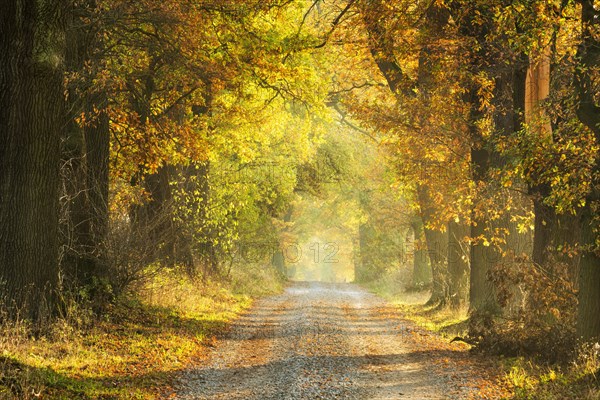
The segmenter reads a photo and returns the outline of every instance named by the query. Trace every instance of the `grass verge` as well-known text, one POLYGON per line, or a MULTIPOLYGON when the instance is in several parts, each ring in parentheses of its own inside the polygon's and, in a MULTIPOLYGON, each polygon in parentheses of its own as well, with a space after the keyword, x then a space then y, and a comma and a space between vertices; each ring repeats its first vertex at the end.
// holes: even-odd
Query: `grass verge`
POLYGON ((405 317, 415 323, 416 325, 431 331, 437 332, 445 336, 462 336, 467 332, 468 314, 468 309, 462 308, 457 310, 449 307, 442 307, 435 305, 425 305, 430 295, 430 291, 426 290, 405 290, 405 286, 400 279, 403 277, 397 277, 392 274, 390 274, 378 280, 364 285, 367 289, 388 301, 399 309, 405 317))
POLYGON ((224 333, 232 320, 251 305, 253 297, 276 292, 281 289, 281 282, 276 279, 262 279, 260 286, 253 285, 253 279, 243 275, 234 278, 228 283, 198 283, 169 272, 163 272, 149 281, 136 295, 123 298, 107 308, 106 313, 99 317, 91 317, 83 310, 73 313, 69 318, 56 321, 46 328, 43 336, 33 337, 29 326, 23 321, 0 326, 0 399, 161 399, 174 397, 173 383, 181 370, 199 361, 218 336, 224 333))

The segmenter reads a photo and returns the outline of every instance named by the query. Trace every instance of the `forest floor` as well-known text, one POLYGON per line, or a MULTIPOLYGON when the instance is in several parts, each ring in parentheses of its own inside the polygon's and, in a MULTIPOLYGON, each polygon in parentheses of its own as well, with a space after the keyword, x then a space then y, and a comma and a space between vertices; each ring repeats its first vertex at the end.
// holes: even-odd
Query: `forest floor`
POLYGON ((461 343, 454 343, 404 318, 398 308, 360 287, 352 284, 296 283, 289 286, 284 293, 257 301, 250 311, 235 321, 228 335, 214 344, 214 348, 199 359, 180 375, 177 399, 446 399, 493 399, 509 397, 498 363, 468 352, 468 346, 461 343))

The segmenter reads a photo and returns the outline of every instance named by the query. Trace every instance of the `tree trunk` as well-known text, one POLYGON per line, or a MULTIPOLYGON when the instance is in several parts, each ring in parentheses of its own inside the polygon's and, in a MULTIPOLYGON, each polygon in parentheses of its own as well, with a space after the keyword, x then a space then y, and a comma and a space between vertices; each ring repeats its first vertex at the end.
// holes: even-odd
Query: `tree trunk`
POLYGON ((593 246, 591 249, 584 249, 580 263, 579 292, 579 305, 577 325, 577 334, 585 340, 596 340, 600 338, 600 256, 596 247, 597 233, 594 228, 597 227, 597 221, 593 221, 596 217, 588 205, 581 214, 580 219, 580 223, 582 228, 581 237, 581 241, 583 245, 593 246))
POLYGON ((411 222, 411 226, 413 234, 413 247, 412 251, 413 257, 413 273, 412 282, 414 287, 423 287, 429 285, 432 280, 432 271, 429 262, 424 229, 421 217, 417 216, 411 222))
POLYGON ((64 238, 66 251, 61 263, 66 275, 75 286, 90 285, 95 277, 104 277, 107 273, 103 247, 108 231, 109 143, 109 121, 106 111, 108 104, 107 95, 100 89, 89 87, 94 73, 86 70, 86 63, 99 60, 91 60, 91 54, 102 46, 91 24, 84 23, 83 17, 96 9, 95 1, 89 1, 74 6, 66 38, 67 42, 66 63, 67 69, 82 76, 82 84, 72 83, 68 89, 67 120, 63 143, 62 155, 64 164, 63 185, 66 189, 64 197, 68 203, 63 207, 69 213, 63 216, 63 229, 68 236, 64 238), (87 117, 84 125, 80 126, 76 120, 83 114, 87 117))
POLYGON ((444 305, 448 303, 449 299, 449 290, 446 255, 448 251, 446 247, 448 243, 447 232, 442 232, 425 228, 425 235, 427 243, 427 251, 431 265, 432 281, 432 292, 427 304, 444 305))
POLYGON ((63 185, 66 189, 65 197, 68 203, 65 207, 69 214, 63 216, 63 228, 66 232, 65 244, 66 252, 62 264, 66 274, 75 285, 89 285, 95 277, 102 277, 106 275, 106 261, 103 254, 103 246, 108 232, 109 136, 108 117, 104 111, 106 107, 106 96, 101 93, 85 100, 87 112, 91 113, 92 109, 101 110, 99 115, 86 126, 80 129, 72 120, 64 144, 71 147, 63 150, 62 155, 65 165, 63 175, 63 185))
MULTIPOLYGON (((553 263, 559 262, 569 266, 569 277, 570 281, 577 285, 579 272, 580 255, 576 254, 576 249, 581 240, 581 226, 578 219, 574 216, 569 214, 564 214, 558 215, 553 207, 543 203, 542 198, 535 196, 534 201, 535 219, 532 258, 533 262, 545 269, 547 272, 552 274, 553 270, 553 263)), ((537 194, 544 195, 547 191, 537 188, 537 194)))
POLYGON ((372 269, 372 265, 370 265, 370 261, 367 255, 369 251, 369 244, 370 238, 373 234, 373 230, 368 223, 361 223, 359 226, 359 256, 358 263, 355 267, 355 280, 362 283, 372 280, 373 276, 372 269))
POLYGON ((531 62, 526 72, 524 93, 519 93, 519 99, 523 102, 515 108, 524 112, 524 119, 529 127, 542 137, 552 135, 552 129, 550 121, 543 108, 542 103, 546 100, 550 93, 550 48, 548 47, 540 56, 539 60, 531 62))
POLYGON ((275 270, 279 272, 282 276, 287 276, 287 272, 286 267, 285 258, 282 251, 278 248, 273 250, 271 259, 271 263, 275 270))
POLYGON ((13 312, 37 320, 44 318, 53 307, 53 296, 58 280, 58 206, 60 133, 63 122, 63 72, 64 44, 62 40, 65 30, 63 15, 66 9, 61 0, 33 1, 9 0, 4 3, 0 18, 0 279, 9 309, 13 312))
POLYGON ((467 303, 469 291, 469 256, 470 248, 468 243, 463 239, 469 235, 469 227, 459 222, 451 221, 448 224, 448 247, 447 252, 449 292, 450 303, 453 308, 459 308, 467 303))
MULTIPOLYGON (((529 189, 533 196, 533 204, 535 217, 532 256, 532 261, 551 273, 553 262, 567 262, 571 265, 573 273, 573 279, 576 275, 576 260, 569 260, 562 256, 557 249, 568 247, 573 249, 577 242, 576 229, 565 235, 565 227, 575 228, 574 224, 568 222, 574 218, 566 218, 557 214, 554 207, 544 204, 544 199, 550 195, 550 187, 546 185, 539 185, 529 189)), ((552 140, 552 126, 543 108, 542 104, 550 94, 550 70, 551 49, 549 45, 535 60, 531 62, 527 70, 523 109, 527 126, 541 138, 552 140)))
MULTIPOLYGON (((600 173, 600 154, 596 154, 592 186, 592 191, 587 198, 586 205, 580 214, 581 236, 581 242, 583 249, 580 265, 579 294, 579 308, 577 328, 577 334, 585 339, 598 339, 600 335, 600 257, 598 245, 598 234, 599 224, 596 207, 600 204, 600 192, 596 189, 600 183, 597 178, 600 173)), ((575 85, 578 97, 577 115, 581 122, 587 126, 595 135, 596 142, 600 142, 600 107, 597 102, 593 75, 600 65, 600 42, 597 36, 597 30, 600 23, 600 10, 594 7, 594 0, 580 0, 581 7, 582 39, 577 55, 580 65, 576 68, 575 85)))
MULTIPOLYGON (((202 261, 203 273, 203 277, 214 276, 218 275, 218 262, 217 249, 215 248, 214 241, 216 235, 215 228, 205 224, 205 228, 202 232, 202 247, 199 255, 202 261)), ((198 173, 198 181, 200 185, 199 189, 202 200, 197 218, 202 221, 209 221, 208 209, 211 205, 210 174, 210 162, 206 161, 199 164, 198 173)))
POLYGON ((548 256, 551 251, 552 239, 552 234, 556 228, 557 216, 553 207, 548 206, 543 203, 543 198, 539 197, 534 198, 534 212, 535 216, 534 225, 534 237, 532 257, 533 262, 541 266, 545 266, 548 260, 548 256))
POLYGON ((446 259, 447 245, 447 238, 446 233, 431 229, 429 226, 434 222, 434 208, 433 201, 430 196, 429 188, 424 185, 418 185, 417 190, 417 195, 424 227, 424 231, 427 248, 427 252, 431 266, 432 278, 432 295, 427 304, 445 304, 448 299, 448 283, 446 259))
MULTIPOLYGON (((471 313, 483 312, 495 314, 501 312, 496 297, 496 291, 494 285, 489 279, 489 272, 493 265, 500 261, 501 257, 499 251, 491 245, 486 246, 480 242, 471 245, 470 256, 471 264, 470 275, 469 306, 471 313)), ((476 238, 483 236, 488 236, 486 220, 482 218, 475 218, 471 227, 471 237, 476 238)))
MULTIPOLYGON (((494 284, 489 280, 491 269, 500 262, 512 262, 517 250, 515 243, 509 243, 501 248, 491 240, 504 232, 508 233, 507 242, 519 240, 510 235, 516 232, 508 214, 499 219, 490 214, 487 204, 497 202, 499 187, 487 188, 490 170, 501 169, 506 163, 504 156, 494 149, 495 143, 483 136, 477 127, 477 122, 482 116, 481 100, 478 94, 478 88, 473 87, 470 94, 471 113, 471 134, 473 141, 471 156, 473 181, 478 188, 476 204, 472 217, 471 237, 474 241, 470 254, 470 311, 474 313, 481 312, 491 314, 496 314, 502 312, 497 300, 494 284), (503 253, 508 253, 508 258, 503 259, 503 253)), ((522 116, 516 108, 524 106, 525 79, 527 64, 522 60, 518 59, 509 65, 505 65, 499 50, 487 42, 487 32, 491 29, 489 24, 473 25, 467 30, 482 46, 473 56, 472 72, 483 71, 494 81, 493 96, 491 100, 493 107, 493 139, 498 140, 514 131, 516 126, 520 127, 522 116)), ((507 209, 502 203, 495 206, 507 209)), ((506 197, 500 197, 501 202, 505 201, 506 197)))
MULTIPOLYGON (((473 209, 470 235, 473 241, 470 251, 470 276, 469 303, 470 313, 482 312, 495 314, 501 312, 496 297, 496 292, 493 284, 489 279, 489 273, 491 269, 501 258, 499 250, 494 246, 484 242, 484 238, 490 239, 490 232, 493 232, 493 226, 485 214, 485 211, 473 209)), ((485 185, 491 162, 491 153, 483 147, 478 129, 474 124, 479 113, 479 101, 474 94, 471 103, 472 133, 476 139, 471 152, 471 159, 473 171, 473 180, 478 186, 485 185)), ((482 203, 484 199, 478 198, 477 202, 482 203)))
POLYGON ((94 275, 103 276, 107 273, 103 251, 104 243, 108 234, 109 214, 109 168, 110 146, 109 120, 106 112, 108 102, 106 93, 97 93, 90 96, 86 105, 88 115, 98 111, 101 112, 90 125, 85 127, 84 134, 86 146, 86 155, 87 170, 86 179, 88 195, 89 234, 92 247, 91 259, 94 266, 94 275))

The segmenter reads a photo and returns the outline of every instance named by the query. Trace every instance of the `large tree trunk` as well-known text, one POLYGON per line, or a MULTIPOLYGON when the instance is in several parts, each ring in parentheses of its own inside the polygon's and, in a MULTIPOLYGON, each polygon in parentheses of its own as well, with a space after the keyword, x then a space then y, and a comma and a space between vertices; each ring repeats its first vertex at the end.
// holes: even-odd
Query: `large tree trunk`
POLYGON ((569 266, 569 280, 577 286, 578 280, 580 255, 576 253, 576 248, 581 239, 581 225, 578 218, 570 214, 557 214, 555 208, 543 203, 543 196, 547 195, 548 189, 537 187, 534 199, 534 210, 535 214, 532 259, 533 262, 551 274, 554 272, 554 263, 562 263, 569 266))
MULTIPOLYGON (((485 190, 477 200, 478 204, 473 215, 471 231, 471 236, 475 241, 471 247, 470 298, 470 312, 499 313, 501 310, 496 297, 496 291, 494 285, 490 280, 491 269, 500 263, 512 263, 515 256, 519 256, 523 253, 529 253, 529 247, 525 235, 519 234, 515 223, 510 221, 510 215, 504 215, 498 219, 489 214, 485 203, 498 201, 489 197, 485 190), (502 245, 493 243, 494 236, 502 235, 504 231, 506 235, 506 244, 502 245)), ((517 74, 512 68, 497 66, 493 102, 495 107, 494 118, 494 135, 501 137, 512 132, 515 128, 514 93, 517 74)), ((486 144, 481 144, 473 148, 471 155, 473 166, 473 177, 478 186, 486 186, 489 172, 493 168, 502 168, 505 161, 502 155, 497 153, 492 149, 488 149, 486 144)), ((527 201, 517 194, 513 194, 511 208, 529 208, 524 203, 527 201)), ((507 198, 501 197, 501 204, 494 204, 505 212, 509 209, 503 204, 507 198)), ((478 101, 474 101, 473 106, 477 107, 478 101)), ((480 144, 483 139, 479 138, 480 144)))
MULTIPOLYGON (((600 202, 600 192, 596 189, 600 183, 597 177, 600 172, 600 154, 597 153, 593 176, 595 180, 592 184, 592 191, 588 196, 586 205, 581 212, 580 222, 581 226, 581 243, 584 248, 580 264, 579 295, 579 307, 577 333, 585 339, 597 339, 600 335, 600 258, 598 246, 598 232, 599 224, 596 208, 600 202)), ((600 23, 600 10, 594 8, 594 0, 580 0, 582 7, 582 41, 578 50, 579 65, 576 71, 576 77, 575 84, 579 101, 577 112, 579 119, 594 133, 597 143, 600 142, 600 107, 597 102, 594 83, 592 76, 600 65, 600 42, 597 38, 597 30, 600 23)))
MULTIPOLYGON (((479 242, 471 244, 470 255, 469 300, 470 313, 482 312, 495 314, 501 311, 496 298, 496 291, 494 285, 489 279, 489 272, 494 264, 500 261, 501 257, 499 250, 492 245, 484 245, 480 240, 479 242)), ((489 233, 486 228, 491 228, 489 221, 474 214, 473 220, 470 231, 471 238, 489 237, 489 233)))
MULTIPOLYGON (((494 226, 486 214, 487 212, 482 205, 487 199, 479 197, 475 199, 478 205, 472 212, 470 235, 473 241, 471 245, 470 256, 471 267, 469 279, 469 310, 472 314, 481 312, 496 314, 501 311, 496 296, 496 290, 493 283, 489 279, 490 269, 501 260, 500 250, 493 244, 489 244, 491 232, 494 232, 494 226)), ((487 184, 489 169, 499 163, 497 156, 490 151, 476 124, 477 120, 482 117, 482 111, 480 105, 480 99, 477 93, 478 88, 472 88, 470 102, 471 107, 470 124, 471 135, 473 143, 471 150, 472 178, 478 190, 487 184)), ((502 81, 495 81, 494 99, 497 103, 501 100, 496 96, 502 96, 502 81)), ((495 129, 502 128, 507 119, 502 120, 494 117, 495 129)), ((476 60, 481 57, 474 57, 473 66, 477 71, 480 67, 476 60)), ((478 39, 485 38, 485 33, 479 33, 478 39)))
MULTIPOLYGON (((494 233, 496 227, 488 216, 488 211, 482 205, 491 199, 482 198, 482 193, 478 193, 477 205, 472 214, 471 237, 474 241, 471 246, 470 257, 471 268, 470 273, 470 289, 469 293, 470 305, 470 313, 476 313, 480 312, 495 314, 500 312, 500 307, 497 301, 495 288, 489 277, 492 267, 500 261, 502 257, 499 248, 491 242, 491 237, 494 233)), ((479 189, 487 184, 489 172, 491 168, 499 166, 501 161, 499 155, 495 154, 488 148, 475 124, 481 114, 480 101, 476 89, 472 89, 471 106, 471 128, 473 140, 473 147, 471 151, 472 172, 474 181, 479 189)), ((494 117, 494 134, 498 134, 498 130, 506 130, 509 120, 512 125, 512 120, 505 114, 498 114, 507 111, 504 104, 503 92, 506 88, 507 80, 506 74, 502 74, 495 82, 494 98, 499 110, 494 117)))
POLYGON ((101 112, 84 131, 86 147, 88 204, 89 220, 89 241, 93 246, 91 257, 96 275, 103 276, 106 272, 105 260, 103 254, 103 247, 108 233, 109 215, 109 168, 110 146, 109 119, 105 111, 108 105, 106 93, 97 93, 90 96, 86 105, 88 114, 92 114, 96 109, 101 112))
POLYGON ((101 110, 99 115, 86 126, 80 129, 72 120, 64 143, 71 148, 65 148, 62 153, 64 166, 63 174, 65 193, 67 215, 63 215, 63 229, 66 235, 64 244, 66 251, 62 266, 71 282, 76 285, 89 285, 95 277, 102 277, 106 275, 106 261, 103 254, 103 248, 108 231, 109 141, 108 117, 104 111, 106 107, 106 96, 100 93, 86 99, 84 105, 86 112, 91 113, 92 109, 101 110))
MULTIPOLYGON (((524 90, 516 90, 517 100, 520 104, 515 104, 515 108, 524 112, 524 122, 540 136, 549 136, 553 133, 550 121, 543 108, 542 103, 546 100, 550 93, 550 47, 548 46, 543 53, 539 55, 539 59, 533 60, 526 69, 525 84, 524 90)), ((521 77, 520 81, 524 80, 521 77)))
MULTIPOLYGON (((600 338, 600 257, 597 249, 593 248, 584 250, 580 262, 579 293, 579 305, 577 325, 577 331, 578 335, 587 340, 600 338)), ((597 222, 593 219, 597 218, 589 206, 581 213, 580 219, 581 229, 581 241, 583 245, 596 246, 597 234, 594 228, 597 226, 597 222)))
MULTIPOLYGON (((535 217, 532 256, 532 261, 552 274, 552 262, 566 262, 571 266, 572 280, 576 282, 577 258, 564 257, 557 249, 574 248, 578 242, 578 229, 573 222, 575 218, 563 215, 557 215, 555 208, 544 203, 544 199, 550 195, 550 187, 546 185, 539 185, 528 190, 533 194, 533 204, 535 217)), ((543 108, 542 104, 550 94, 551 50, 549 45, 537 58, 531 62, 527 70, 525 91, 522 96, 524 100, 522 108, 528 128, 541 138, 552 140, 552 127, 550 121, 543 108)))
POLYGON ((553 207, 544 204, 542 195, 538 188, 538 192, 534 198, 534 212, 535 216, 534 225, 534 236, 532 257, 532 261, 538 265, 545 266, 548 260, 548 256, 551 251, 551 247, 553 244, 552 235, 556 228, 557 216, 553 207))
POLYGON ((10 309, 35 320, 45 316, 47 310, 53 308, 53 296, 58 280, 58 231, 59 145, 63 119, 63 72, 64 44, 62 40, 65 30, 63 16, 65 9, 61 0, 32 1, 6 0, 0 15, 0 278, 3 293, 10 309))
MULTIPOLYGON (((471 237, 473 241, 470 254, 470 313, 479 313, 496 314, 502 312, 497 300, 494 284, 489 280, 491 269, 498 263, 511 260, 503 260, 503 252, 510 249, 502 248, 492 241, 502 231, 512 233, 508 215, 497 220, 490 212, 488 204, 494 204, 499 188, 487 188, 490 170, 503 167, 505 160, 493 147, 495 143, 484 136, 476 124, 483 117, 482 102, 478 92, 479 87, 472 87, 470 91, 470 128, 472 140, 471 160, 472 166, 472 177, 478 191, 472 216, 471 237)), ((479 45, 472 55, 471 73, 475 75, 484 72, 494 83, 492 102, 493 110, 493 138, 497 139, 513 132, 518 123, 519 116, 515 112, 515 108, 522 105, 514 99, 516 94, 524 91, 526 65, 522 66, 513 64, 509 66, 505 65, 505 56, 498 47, 502 43, 492 43, 488 41, 488 33, 493 29, 491 16, 488 9, 479 10, 483 15, 484 23, 468 19, 461 28, 462 33, 475 39, 479 45)), ((471 10, 471 15, 475 16, 475 10, 471 10)))
MULTIPOLYGON (((425 233, 432 274, 432 295, 427 303, 444 305, 450 301, 450 287, 447 258, 448 254, 448 233, 430 229, 429 227, 434 221, 433 211, 434 204, 429 193, 429 188, 420 185, 417 189, 425 227, 425 233)), ((434 56, 436 44, 426 44, 421 49, 419 56, 419 63, 417 84, 422 94, 423 109, 427 110, 430 105, 429 93, 432 88, 433 76, 433 71, 440 66, 436 64, 434 56)), ((434 38, 441 32, 448 22, 450 16, 447 8, 434 4, 428 8, 426 15, 427 23, 421 30, 427 41, 434 38)), ((428 130, 435 131, 438 127, 428 126, 428 130)), ((421 124, 427 126, 428 122, 422 121, 421 124)))

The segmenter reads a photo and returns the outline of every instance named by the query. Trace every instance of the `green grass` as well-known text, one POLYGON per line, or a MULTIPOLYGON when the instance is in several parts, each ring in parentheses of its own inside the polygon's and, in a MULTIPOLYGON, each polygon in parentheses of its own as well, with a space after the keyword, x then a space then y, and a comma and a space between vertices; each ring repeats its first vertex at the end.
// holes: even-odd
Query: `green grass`
POLYGON ((590 400, 600 399, 600 388, 598 380, 598 376, 600 365, 598 361, 598 355, 588 348, 582 348, 578 357, 573 363, 564 366, 550 365, 541 365, 525 358, 509 358, 504 360, 504 366, 506 373, 506 380, 514 389, 514 400, 560 400, 567 399, 590 400))

